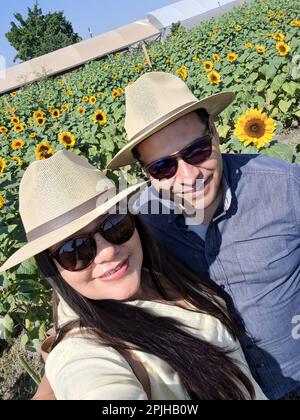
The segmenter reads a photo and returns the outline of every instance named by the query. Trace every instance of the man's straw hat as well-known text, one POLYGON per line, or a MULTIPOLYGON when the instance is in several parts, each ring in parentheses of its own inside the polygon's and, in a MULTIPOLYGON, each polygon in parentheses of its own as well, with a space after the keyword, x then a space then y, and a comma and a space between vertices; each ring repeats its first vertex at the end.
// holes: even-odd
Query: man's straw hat
POLYGON ((126 110, 125 127, 128 137, 128 143, 115 157, 108 166, 108 169, 116 169, 120 167, 132 164, 135 160, 132 151, 136 146, 155 133, 181 117, 203 107, 210 115, 216 116, 235 100, 235 94, 230 92, 223 92, 200 100, 196 98, 185 83, 176 76, 168 73, 160 72, 149 72, 142 76, 134 83, 126 88, 126 110))

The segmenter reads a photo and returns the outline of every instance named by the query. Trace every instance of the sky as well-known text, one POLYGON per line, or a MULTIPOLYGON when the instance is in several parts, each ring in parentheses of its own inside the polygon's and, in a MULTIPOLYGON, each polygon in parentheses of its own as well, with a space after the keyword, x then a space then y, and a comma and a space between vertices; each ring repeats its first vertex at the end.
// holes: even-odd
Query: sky
MULTIPOLYGON (((91 29, 93 36, 98 35, 140 19, 144 19, 147 13, 178 1, 176 0, 93 0, 39 0, 39 4, 44 13, 56 11, 64 11, 67 20, 71 21, 74 31, 78 33, 84 39, 90 38, 88 28, 91 29)), ((9 43, 4 34, 10 30, 10 22, 14 20, 14 14, 20 12, 25 18, 27 15, 27 7, 33 8, 36 0, 0 0, 1 9, 0 22, 0 56, 4 56, 7 68, 17 64, 13 62, 16 52, 9 43)))

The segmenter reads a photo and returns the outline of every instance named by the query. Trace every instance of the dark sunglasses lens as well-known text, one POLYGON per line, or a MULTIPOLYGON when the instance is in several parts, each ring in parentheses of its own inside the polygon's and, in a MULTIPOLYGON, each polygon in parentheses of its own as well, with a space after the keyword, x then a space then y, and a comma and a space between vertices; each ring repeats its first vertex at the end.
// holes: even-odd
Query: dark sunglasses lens
POLYGON ((210 137, 208 136, 209 137, 203 139, 200 141, 193 144, 182 151, 181 155, 183 160, 192 165, 198 165, 204 162, 211 156, 212 152, 212 142, 210 137))
POLYGON ((56 259, 62 267, 69 271, 79 271, 83 270, 89 266, 95 258, 96 254, 96 247, 95 243, 93 239, 88 237, 81 237, 67 242, 61 246, 56 255, 56 259))
POLYGON ((129 241, 132 237, 135 231, 135 224, 134 217, 129 214, 124 215, 120 214, 116 214, 108 218, 104 223, 101 228, 101 233, 106 240, 112 244, 116 245, 120 245, 125 243, 129 241))
POLYGON ((151 176, 155 179, 159 180, 168 179, 174 177, 177 171, 177 160, 175 159, 169 158, 171 159, 166 159, 155 162, 150 166, 149 165, 148 171, 151 176))

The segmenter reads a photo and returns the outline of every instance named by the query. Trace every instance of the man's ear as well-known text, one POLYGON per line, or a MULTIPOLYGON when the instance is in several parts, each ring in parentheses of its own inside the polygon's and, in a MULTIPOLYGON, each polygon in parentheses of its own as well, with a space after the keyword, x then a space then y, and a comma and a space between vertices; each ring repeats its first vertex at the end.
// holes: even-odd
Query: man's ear
POLYGON ((209 125, 212 133, 215 139, 219 144, 220 142, 220 140, 219 135, 216 128, 215 121, 215 117, 214 115, 210 115, 209 118, 209 125))

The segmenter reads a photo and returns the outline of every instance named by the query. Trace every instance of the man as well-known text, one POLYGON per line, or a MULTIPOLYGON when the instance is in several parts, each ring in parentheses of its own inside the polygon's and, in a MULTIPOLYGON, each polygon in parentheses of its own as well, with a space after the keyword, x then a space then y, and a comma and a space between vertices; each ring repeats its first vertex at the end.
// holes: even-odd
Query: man
POLYGON ((126 89, 126 126, 129 142, 110 163, 108 169, 115 169, 139 161, 150 177, 152 185, 142 196, 139 205, 144 219, 161 243, 199 274, 205 273, 224 290, 233 302, 244 323, 247 333, 240 338, 249 364, 264 392, 271 399, 278 399, 300 387, 300 341, 293 332, 295 319, 300 313, 300 166, 261 155, 221 155, 218 135, 213 119, 235 99, 232 93, 222 93, 199 101, 179 78, 166 73, 147 73, 126 89), (153 196, 160 202, 162 211, 157 214, 150 213, 153 196))

